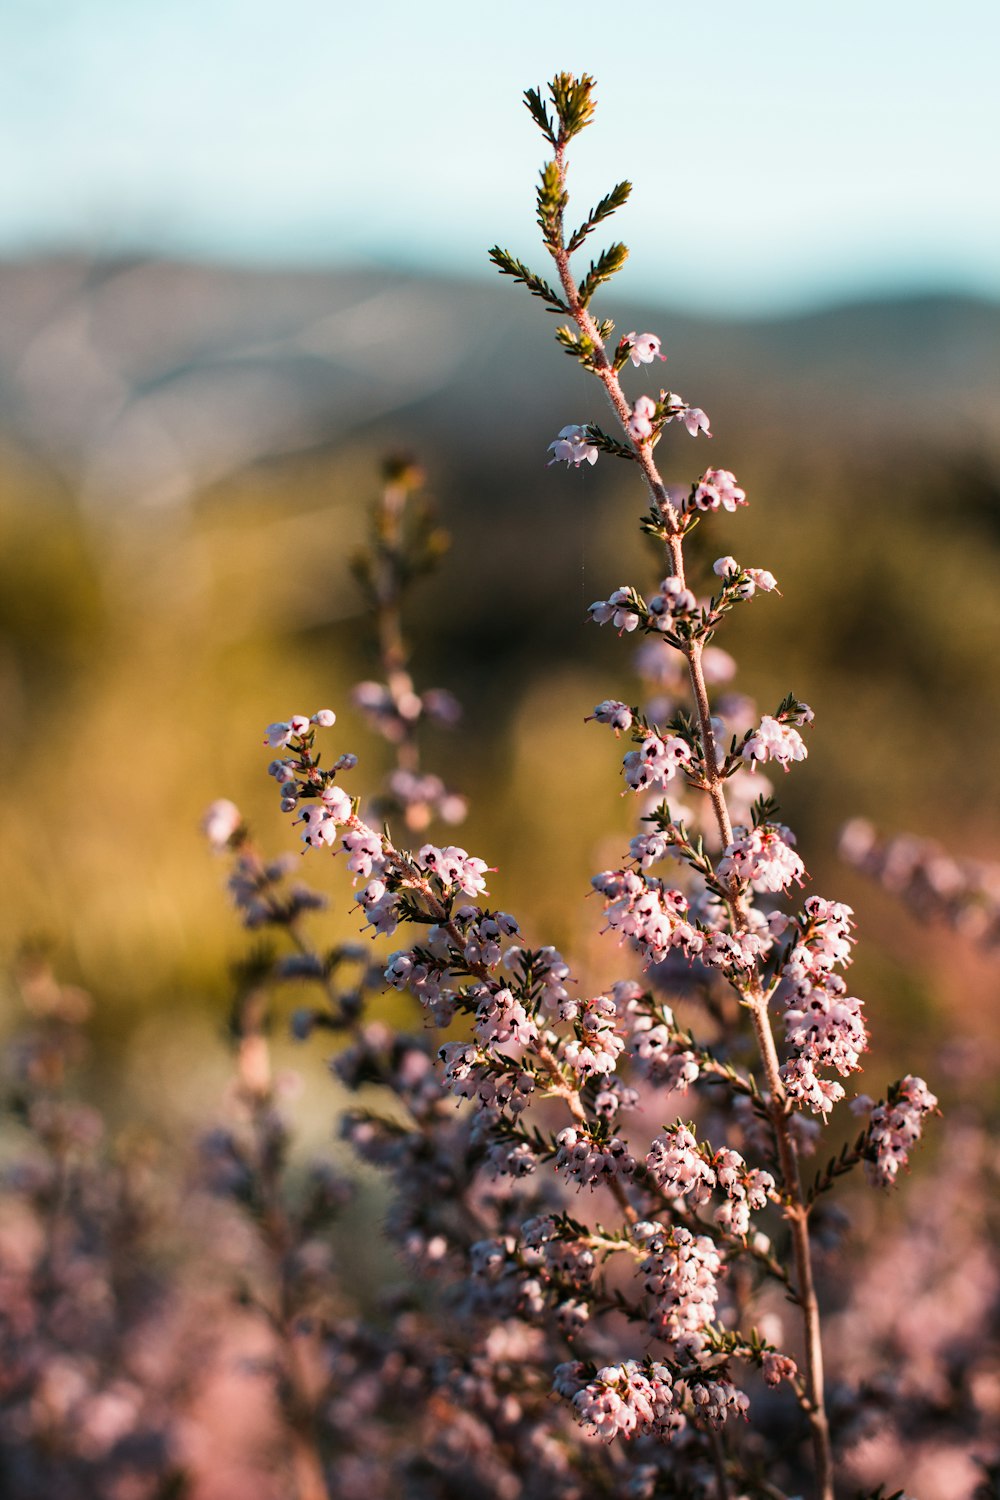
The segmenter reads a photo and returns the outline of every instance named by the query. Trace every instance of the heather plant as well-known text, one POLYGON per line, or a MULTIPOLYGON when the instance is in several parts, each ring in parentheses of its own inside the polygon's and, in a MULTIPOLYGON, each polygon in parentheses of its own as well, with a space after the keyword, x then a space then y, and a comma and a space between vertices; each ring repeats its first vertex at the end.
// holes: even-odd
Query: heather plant
POLYGON ((178 1500, 188 1492, 177 1440, 179 1415, 197 1362, 192 1331, 184 1358, 179 1357, 170 1223, 176 1208, 177 1180, 157 1171, 156 1152, 142 1136, 113 1142, 101 1112, 78 1096, 77 1075, 86 1058, 90 997, 78 987, 58 983, 41 951, 25 951, 19 964, 19 986, 27 1017, 4 1051, 2 1106, 11 1130, 0 1175, 0 1493, 18 1500, 57 1495, 68 1500, 178 1500))
POLYGON ((461 814, 460 801, 420 765, 419 720, 457 715, 449 695, 414 690, 399 620, 404 588, 438 551, 405 465, 390 472, 368 555, 357 565, 376 618, 384 681, 361 684, 355 699, 397 753, 386 785, 365 802, 350 787, 358 758, 342 748, 324 765, 320 739, 336 726, 332 709, 269 724, 270 772, 307 848, 345 857, 362 926, 372 936, 406 940, 376 962, 387 987, 415 1000, 424 1022, 414 1035, 369 1014, 379 988, 369 958, 362 983, 344 992, 333 982, 346 953, 308 947, 298 921, 312 895, 275 893, 286 871, 255 856, 235 808, 217 803, 208 831, 236 854, 235 894, 248 924, 285 927, 295 949, 281 969, 325 987, 322 1004, 297 1016, 299 1035, 322 1025, 351 1035, 332 1063, 341 1083, 360 1097, 340 1123, 345 1140, 392 1183, 386 1228, 413 1274, 392 1326, 332 1330, 326 1410, 328 1469, 337 1494, 783 1497, 802 1490, 832 1500, 836 1481, 815 1270, 816 1246, 836 1231, 829 1193, 858 1167, 877 1189, 894 1185, 937 1102, 922 1079, 907 1074, 874 1097, 854 1096, 847 1130, 838 1118, 868 1045, 867 1021, 845 978, 855 942, 851 908, 817 893, 799 896, 809 877, 763 767, 786 773, 805 758, 813 711, 792 692, 764 714, 733 687, 735 661, 715 640, 732 615, 778 587, 771 572, 722 554, 703 577, 684 551, 694 531, 749 503, 731 470, 710 466, 683 487, 662 477, 660 446, 710 440, 707 414, 670 389, 627 396, 625 381, 665 361, 658 334, 616 330, 590 308, 628 254, 615 242, 579 273, 572 259, 630 196, 620 182, 570 231, 566 152, 594 115, 594 80, 562 74, 524 99, 550 150, 537 191, 538 226, 555 271, 550 281, 498 246, 490 258, 560 318, 559 345, 605 388, 615 429, 587 420, 566 425, 550 445, 551 462, 589 468, 603 456, 632 465, 646 496, 642 528, 660 550, 659 583, 647 594, 621 583, 590 607, 591 621, 642 641, 638 664, 651 698, 607 697, 585 717, 626 745, 620 771, 637 811, 637 831, 618 864, 593 876, 607 942, 619 946, 621 976, 597 992, 523 915, 488 904, 489 862, 450 842, 408 845, 409 834, 461 814))
POLYGON ((994 862, 953 857, 935 840, 904 833, 880 839, 872 823, 857 817, 844 826, 840 840, 840 855, 901 900, 919 919, 939 921, 989 951, 1000 945, 1000 867, 994 862))

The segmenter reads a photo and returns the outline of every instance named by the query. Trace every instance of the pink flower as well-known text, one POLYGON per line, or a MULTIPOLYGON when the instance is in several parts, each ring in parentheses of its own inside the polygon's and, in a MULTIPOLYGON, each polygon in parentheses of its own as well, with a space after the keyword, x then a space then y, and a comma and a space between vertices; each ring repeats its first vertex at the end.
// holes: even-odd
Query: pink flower
POLYGON ((217 799, 207 809, 202 820, 202 829, 214 851, 222 851, 227 846, 232 836, 241 825, 241 817, 238 807, 229 799, 217 799))
POLYGON ((680 415, 680 419, 691 436, 696 436, 699 431, 704 432, 707 436, 711 436, 709 425, 709 418, 701 408, 686 408, 680 415))
POLYGON ((592 719, 610 726, 618 733, 630 729, 633 722, 633 715, 629 706, 618 700, 604 700, 594 708, 593 712, 585 722, 592 719))
POLYGON ((843 1099, 845 1091, 837 1081, 820 1079, 817 1075, 814 1064, 807 1058, 792 1058, 781 1067, 781 1076, 786 1092, 791 1099, 817 1113, 826 1116, 836 1103, 843 1099))
POLYGON ((869 1180, 878 1186, 891 1186, 895 1181, 900 1167, 907 1165, 909 1152, 921 1137, 924 1116, 936 1109, 938 1101, 921 1078, 908 1074, 891 1092, 889 1101, 876 1105, 872 1110, 869 1131, 869 1145, 865 1165, 869 1180))
POLYGON ((708 415, 700 408, 688 406, 683 397, 673 392, 667 392, 662 399, 666 408, 665 422, 680 421, 686 428, 689 434, 694 437, 700 431, 711 437, 708 415))
POLYGON ((683 587, 677 577, 672 576, 662 581, 659 593, 650 600, 650 623, 663 630, 670 629, 673 617, 687 615, 694 611, 697 606, 697 600, 691 590, 683 587))
POLYGON ((454 846, 448 846, 442 849, 428 843, 420 848, 419 857, 422 864, 438 876, 445 885, 452 885, 470 896, 486 891, 484 875, 489 868, 483 860, 469 855, 464 849, 454 846))
POLYGON ((786 889, 794 881, 801 882, 805 872, 803 862, 791 846, 795 841, 792 832, 783 825, 763 825, 748 831, 737 828, 734 832, 737 836, 727 847, 718 867, 718 872, 723 878, 750 881, 756 890, 775 892, 786 889))
POLYGON ((549 451, 553 451, 553 457, 548 464, 564 461, 578 467, 585 461, 591 465, 596 464, 599 449, 588 440, 588 430, 586 426, 570 425, 561 429, 557 439, 549 445, 549 451))
POLYGON ((337 839, 337 821, 326 806, 313 804, 304 811, 296 821, 306 824, 306 830, 301 837, 306 844, 314 848, 319 848, 332 845, 337 839))
POLYGON ((766 570, 754 568, 749 568, 745 570, 757 589, 766 592, 777 591, 777 582, 773 574, 766 570))
POLYGON ((650 397, 643 395, 636 400, 631 416, 627 424, 627 431, 634 440, 641 441, 649 438, 653 432, 653 419, 656 414, 656 404, 650 397))
POLYGON ((592 1188, 599 1182, 615 1179, 628 1180, 634 1175, 636 1163, 622 1140, 615 1136, 599 1142, 587 1130, 567 1127, 555 1138, 559 1149, 555 1159, 555 1168, 564 1172, 567 1179, 592 1188))
POLYGON ((696 1138, 686 1127, 679 1125, 668 1129, 654 1140, 646 1159, 647 1168, 655 1180, 669 1195, 689 1197, 692 1203, 698 1205, 708 1201, 716 1181, 715 1174, 700 1152, 696 1138))
POLYGON ((638 602, 634 590, 623 586, 614 591, 606 601, 596 601, 589 607, 588 612, 595 623, 600 624, 611 622, 621 633, 634 631, 640 623, 640 616, 636 607, 638 602))
POLYGON ((713 511, 721 507, 733 513, 739 505, 747 504, 745 491, 736 484, 735 477, 731 471, 720 469, 709 469, 703 474, 696 487, 690 503, 694 508, 705 511, 713 511))
POLYGON ((267 725, 264 743, 273 748, 283 748, 288 744, 294 733, 290 723, 286 721, 278 721, 267 725))
POLYGON ((636 368, 643 364, 651 364, 656 358, 665 362, 666 356, 661 353, 661 338, 648 332, 640 334, 633 331, 625 336, 623 342, 629 345, 629 357, 636 368))
POLYGON ((807 749, 797 730, 769 715, 764 715, 758 729, 750 736, 742 750, 743 758, 750 762, 753 769, 757 763, 771 759, 777 760, 787 772, 789 761, 801 761, 807 757, 807 749))
POLYGON ((644 740, 638 750, 628 752, 623 761, 623 770, 627 784, 633 790, 642 791, 658 783, 664 783, 672 780, 679 770, 690 765, 692 758, 690 747, 678 736, 670 736, 665 740, 651 732, 644 740))
POLYGON ((320 798, 330 816, 336 821, 341 823, 346 822, 350 819, 352 811, 352 800, 344 790, 335 783, 331 782, 321 791, 320 798))

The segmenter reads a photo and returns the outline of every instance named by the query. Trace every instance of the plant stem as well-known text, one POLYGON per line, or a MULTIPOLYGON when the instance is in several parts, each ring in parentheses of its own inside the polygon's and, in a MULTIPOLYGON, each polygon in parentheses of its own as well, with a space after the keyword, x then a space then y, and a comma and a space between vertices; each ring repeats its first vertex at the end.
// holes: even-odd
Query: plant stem
MULTIPOLYGON (((408 654, 401 621, 401 578, 402 520, 409 489, 403 481, 390 481, 385 486, 380 500, 374 508, 373 588, 375 620, 380 660, 392 698, 398 709, 413 692, 413 684, 407 668, 408 654)), ((395 748, 399 769, 415 772, 420 769, 415 720, 400 711, 399 721, 404 735, 395 748)))
MULTIPOLYGON (((802 1191, 795 1145, 790 1129, 790 1108, 780 1075, 780 1067, 768 1010, 768 997, 756 973, 752 973, 744 1000, 751 1017, 769 1093, 768 1109, 776 1141, 787 1218, 790 1227, 795 1268, 795 1295, 802 1314, 806 1367, 806 1388, 819 1500, 833 1500, 833 1469, 828 1420, 825 1408, 820 1319, 814 1284, 808 1230, 808 1209, 802 1191)), ((560 213, 557 225, 557 244, 550 246, 570 315, 593 348, 593 367, 626 434, 632 411, 593 317, 582 303, 571 267, 560 213)), ((707 792, 724 849, 732 842, 732 825, 715 748, 708 693, 702 665, 702 643, 695 641, 683 646, 697 710, 707 792)), ((683 537, 679 518, 654 461, 651 441, 643 440, 632 445, 652 499, 665 524, 670 571, 685 587, 683 537)), ((734 929, 741 934, 749 929, 748 907, 737 879, 730 884, 730 904, 734 929)), ((560 138, 555 156, 563 195, 566 187, 565 139, 560 138)))

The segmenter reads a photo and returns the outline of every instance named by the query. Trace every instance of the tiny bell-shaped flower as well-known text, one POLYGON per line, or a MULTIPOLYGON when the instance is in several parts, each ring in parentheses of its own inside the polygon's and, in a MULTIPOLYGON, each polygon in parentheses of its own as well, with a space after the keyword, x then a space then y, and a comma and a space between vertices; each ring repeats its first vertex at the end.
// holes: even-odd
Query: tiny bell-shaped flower
POLYGON ((656 404, 650 397, 643 395, 636 400, 627 427, 630 436, 637 441, 641 441, 650 437, 653 432, 653 419, 656 413, 656 404))
POLYGON ((561 429, 556 440, 549 444, 549 451, 553 451, 553 458, 549 460, 549 465, 563 461, 578 468, 584 461, 591 465, 596 463, 599 449, 588 440, 588 430, 586 426, 570 425, 561 429))
POLYGON ((207 809, 202 820, 202 829, 212 848, 218 852, 225 849, 234 833, 239 829, 242 820, 238 807, 229 799, 217 799, 207 809))
POLYGON ((656 358, 665 362, 666 356, 661 353, 661 339, 657 336, 647 332, 639 334, 633 331, 626 335, 622 342, 628 346, 628 355, 636 369, 642 364, 651 364, 656 358))

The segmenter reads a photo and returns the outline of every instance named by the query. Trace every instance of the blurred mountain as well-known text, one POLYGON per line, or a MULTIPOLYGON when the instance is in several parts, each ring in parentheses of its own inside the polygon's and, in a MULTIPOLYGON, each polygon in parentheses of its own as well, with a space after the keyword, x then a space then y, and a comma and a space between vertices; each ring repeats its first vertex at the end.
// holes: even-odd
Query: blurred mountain
MULTIPOLYGON (((259 459, 339 443, 359 433, 448 451, 451 463, 500 465, 522 444, 539 454, 564 422, 601 416, 599 395, 549 342, 552 325, 538 304, 507 282, 465 282, 366 270, 318 272, 261 271, 168 263, 106 263, 67 259, 0 265, 0 434, 58 469, 91 503, 183 501, 210 483, 259 459)), ((839 445, 861 446, 905 440, 1000 451, 1000 306, 958 297, 930 295, 841 306, 796 317, 740 322, 690 318, 670 308, 626 303, 618 320, 620 329, 652 327, 663 335, 670 363, 635 377, 647 386, 662 380, 709 410, 717 429, 734 438, 749 424, 839 445)))
MULTIPOLYGON (((587 891, 596 840, 631 816, 616 792, 619 750, 582 723, 588 707, 609 694, 635 694, 632 643, 587 625, 587 604, 623 582, 651 583, 661 567, 635 526, 644 501, 632 466, 603 460, 592 470, 546 469, 547 446, 564 423, 605 419, 602 390, 553 344, 553 320, 517 286, 355 270, 320 274, 66 260, 0 265, 0 770, 0 875, 10 933, 53 933, 67 944, 67 971, 112 1000, 108 1016, 220 985, 228 940, 214 868, 203 858, 196 831, 201 808, 218 794, 234 796, 271 847, 287 834, 259 766, 259 725, 302 706, 335 705, 344 743, 377 768, 379 751, 350 709, 350 683, 378 671, 351 564, 386 449, 414 450, 454 544, 439 576, 420 585, 408 609, 417 681, 454 688, 468 710, 458 747, 431 746, 430 761, 471 796, 473 814, 461 838, 496 862, 499 903, 532 910, 547 941, 578 943, 571 893, 587 891)), ((818 712, 808 765, 778 789, 809 866, 822 885, 840 821, 853 812, 937 838, 956 851, 996 858, 995 746, 1000 734, 1000 589, 1000 307, 947 296, 865 302, 777 320, 713 321, 615 296, 597 307, 618 310, 618 328, 660 332, 669 363, 624 373, 631 394, 667 383, 712 416, 713 440, 670 430, 657 454, 667 479, 689 483, 707 466, 733 467, 753 503, 695 529, 688 546, 692 585, 703 588, 720 551, 775 571, 784 597, 753 602, 724 637, 740 655, 740 685, 769 706, 794 687, 818 712)), ((930 986, 893 908, 884 921, 889 966, 875 981, 898 995, 901 1026, 930 986)), ((341 937, 355 934, 354 918, 340 910, 341 937)))

